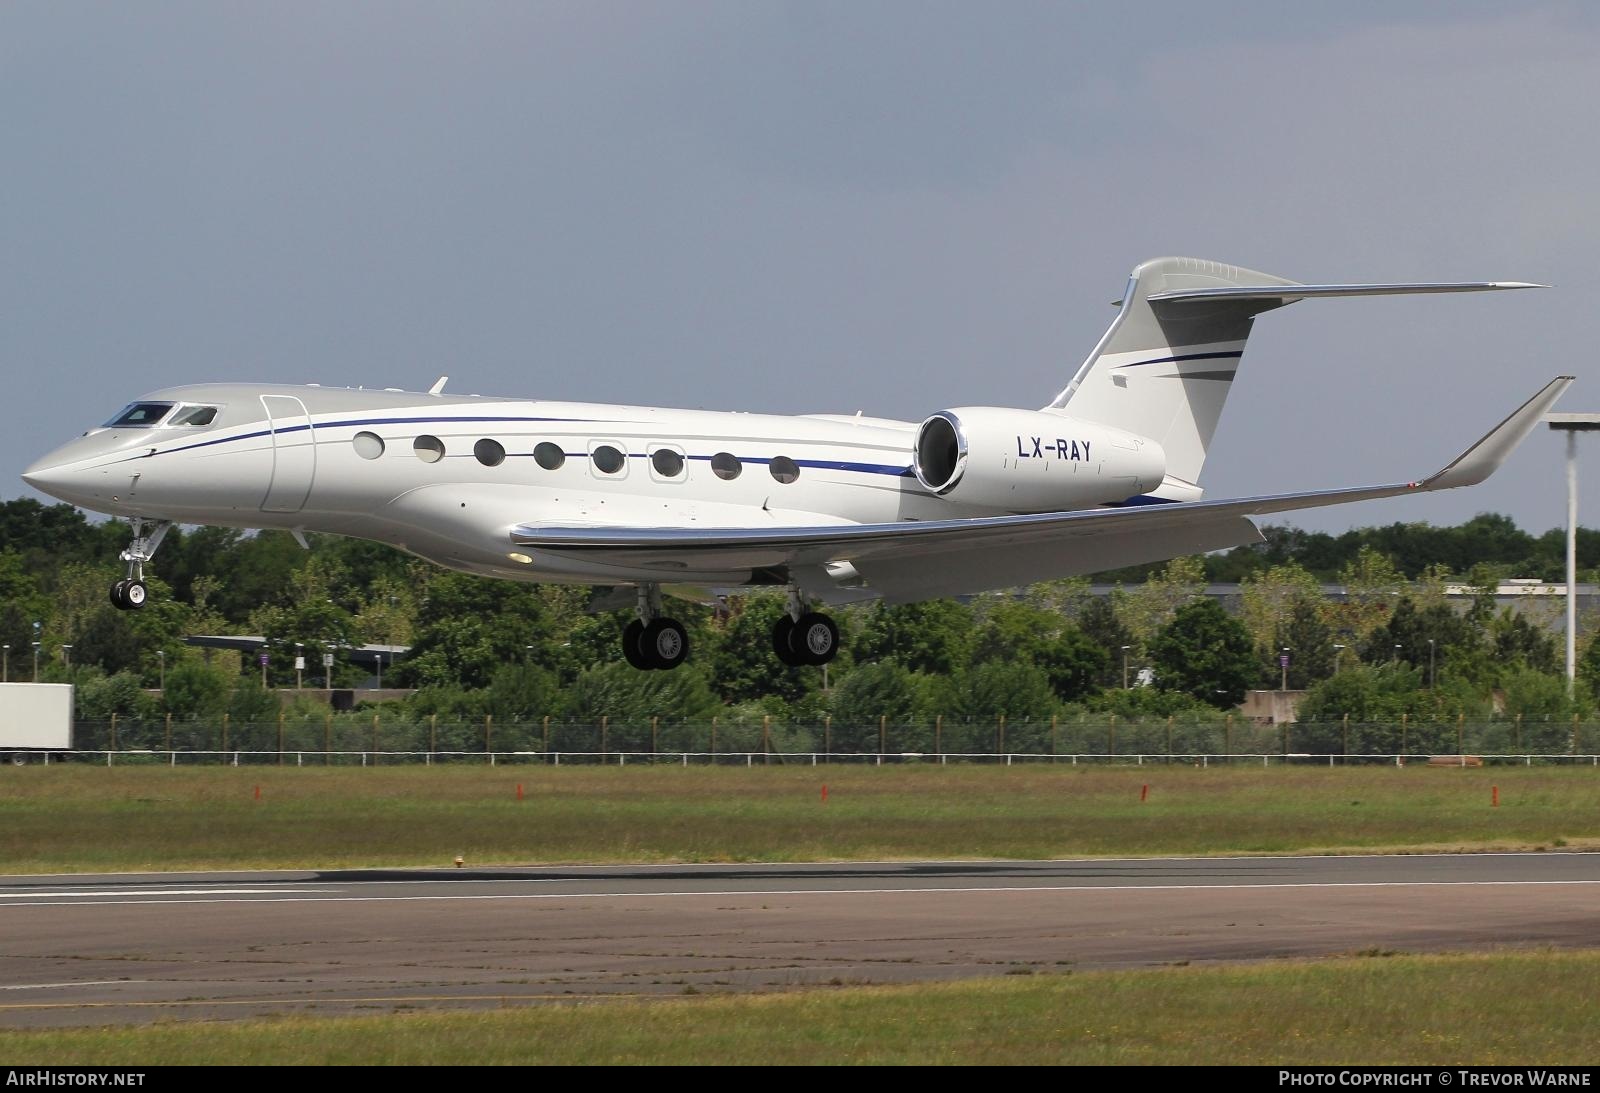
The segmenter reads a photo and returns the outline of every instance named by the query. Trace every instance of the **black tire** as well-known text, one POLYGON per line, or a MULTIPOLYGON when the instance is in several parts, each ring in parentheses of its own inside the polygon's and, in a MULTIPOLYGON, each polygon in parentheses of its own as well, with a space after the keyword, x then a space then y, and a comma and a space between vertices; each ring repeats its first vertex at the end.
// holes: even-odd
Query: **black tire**
POLYGON ((836 656, 838 649, 838 628, 830 617, 822 613, 810 612, 803 615, 794 625, 790 638, 791 648, 796 658, 803 664, 818 666, 829 662, 836 656))
POLYGON ((689 643, 685 628, 676 619, 658 618, 645 626, 640 642, 641 650, 650 667, 662 670, 670 670, 676 668, 688 657, 689 643))
POLYGON ((128 583, 127 579, 120 579, 111 585, 109 594, 111 605, 120 610, 128 610, 128 605, 124 597, 125 588, 128 583))
POLYGON ((804 663, 799 657, 792 643, 796 630, 796 623, 785 613, 774 626, 772 635, 773 649, 781 663, 790 667, 799 667, 804 663))
POLYGON ((636 619, 626 625, 622 634, 621 643, 624 656, 628 664, 639 670, 648 670, 651 666, 643 651, 642 640, 644 624, 636 619))
POLYGON ((148 595, 147 588, 143 581, 135 579, 126 582, 122 592, 126 608, 135 610, 140 609, 145 605, 148 595))

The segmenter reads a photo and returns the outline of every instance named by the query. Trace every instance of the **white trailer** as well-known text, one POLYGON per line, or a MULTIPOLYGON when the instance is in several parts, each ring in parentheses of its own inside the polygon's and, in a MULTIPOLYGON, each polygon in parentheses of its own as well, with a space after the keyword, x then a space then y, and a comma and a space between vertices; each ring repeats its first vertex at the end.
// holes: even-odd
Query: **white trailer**
POLYGON ((8 756, 16 763, 24 762, 29 755, 71 750, 75 690, 68 684, 0 683, 0 755, 8 756))

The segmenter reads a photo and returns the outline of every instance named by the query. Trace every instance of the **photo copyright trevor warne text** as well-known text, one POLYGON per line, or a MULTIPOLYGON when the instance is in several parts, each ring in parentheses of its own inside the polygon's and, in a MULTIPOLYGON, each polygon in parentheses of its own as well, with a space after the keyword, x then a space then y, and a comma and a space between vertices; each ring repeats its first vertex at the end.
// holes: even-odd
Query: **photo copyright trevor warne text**
POLYGON ((1540 1087, 1569 1087, 1594 1088, 1593 1067, 1425 1067, 1420 1068, 1352 1067, 1348 1068, 1279 1068, 1277 1085, 1284 1087, 1335 1087, 1358 1088, 1409 1087, 1415 1088, 1540 1087))

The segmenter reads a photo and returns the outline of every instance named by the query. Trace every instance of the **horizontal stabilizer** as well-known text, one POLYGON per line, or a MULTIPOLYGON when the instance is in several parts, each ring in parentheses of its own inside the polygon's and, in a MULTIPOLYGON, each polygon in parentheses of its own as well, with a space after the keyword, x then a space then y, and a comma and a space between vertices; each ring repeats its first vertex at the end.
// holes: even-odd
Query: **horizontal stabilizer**
POLYGON ((1509 290, 1550 287, 1534 283, 1502 281, 1494 282, 1397 283, 1393 284, 1311 285, 1290 284, 1278 285, 1213 287, 1162 292, 1149 295, 1147 299, 1151 304, 1214 300, 1233 301, 1258 300, 1286 304, 1304 298, 1426 294, 1509 290))

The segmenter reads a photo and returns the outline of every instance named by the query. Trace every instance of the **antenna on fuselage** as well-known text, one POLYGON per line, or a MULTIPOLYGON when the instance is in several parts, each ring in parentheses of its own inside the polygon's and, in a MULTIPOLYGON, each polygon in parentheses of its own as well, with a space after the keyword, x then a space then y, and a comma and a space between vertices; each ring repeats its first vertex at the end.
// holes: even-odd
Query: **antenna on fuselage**
POLYGON ((430 389, 426 392, 431 395, 437 395, 442 393, 449 377, 443 374, 430 389))

